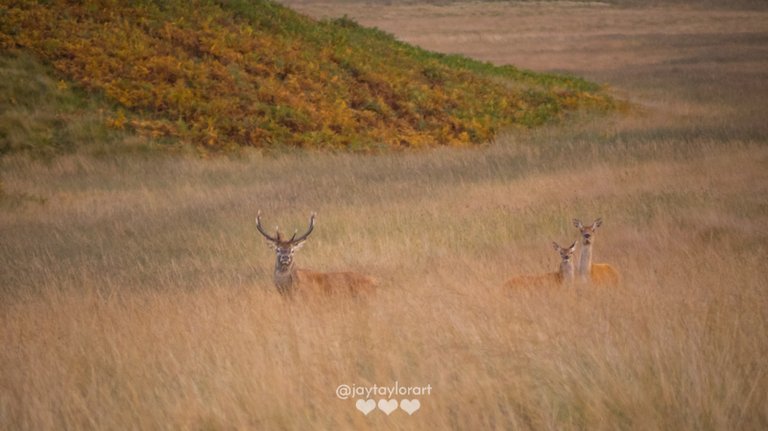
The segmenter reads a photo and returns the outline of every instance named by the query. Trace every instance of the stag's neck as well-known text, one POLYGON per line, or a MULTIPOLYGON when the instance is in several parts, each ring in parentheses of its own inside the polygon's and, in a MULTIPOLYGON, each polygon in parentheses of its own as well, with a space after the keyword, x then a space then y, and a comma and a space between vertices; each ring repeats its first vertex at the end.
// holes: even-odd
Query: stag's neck
POLYGON ((280 294, 287 294, 292 292, 297 282, 297 271, 293 263, 286 267, 277 262, 275 266, 274 275, 274 282, 280 294))
POLYGON ((587 279, 589 276, 592 263, 592 244, 582 244, 582 249, 581 247, 579 266, 578 270, 578 274, 581 279, 587 279))

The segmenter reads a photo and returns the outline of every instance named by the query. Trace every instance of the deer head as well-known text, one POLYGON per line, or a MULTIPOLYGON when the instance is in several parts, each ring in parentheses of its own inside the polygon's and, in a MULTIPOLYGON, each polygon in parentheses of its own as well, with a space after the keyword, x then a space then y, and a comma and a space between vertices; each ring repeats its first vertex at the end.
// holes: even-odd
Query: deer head
POLYGON ((587 226, 583 225, 581 221, 575 218, 573 221, 574 226, 578 228, 582 237, 583 245, 587 246, 591 244, 594 239, 594 234, 598 227, 600 227, 602 223, 602 218, 597 218, 592 224, 587 226))
POLYGON ((575 251, 576 247, 576 240, 574 243, 567 247, 563 247, 559 246, 557 242, 552 243, 555 250, 558 251, 561 257, 562 263, 570 263, 572 257, 575 251))
POLYGON ((278 227, 274 236, 268 234, 263 227, 260 220, 261 212, 259 211, 256 218, 257 228, 260 233, 267 239, 269 244, 274 250, 276 254, 276 260, 275 269, 276 273, 285 273, 292 270, 294 261, 293 260, 294 252, 300 248, 313 230, 315 222, 315 213, 311 214, 308 230, 302 235, 298 237, 296 231, 290 239, 284 240, 281 235, 278 227))
POLYGON ((576 240, 569 246, 565 247, 561 247, 555 242, 553 242, 553 247, 560 255, 561 261, 558 274, 561 282, 569 283, 575 278, 575 266, 572 260, 576 247, 576 240))

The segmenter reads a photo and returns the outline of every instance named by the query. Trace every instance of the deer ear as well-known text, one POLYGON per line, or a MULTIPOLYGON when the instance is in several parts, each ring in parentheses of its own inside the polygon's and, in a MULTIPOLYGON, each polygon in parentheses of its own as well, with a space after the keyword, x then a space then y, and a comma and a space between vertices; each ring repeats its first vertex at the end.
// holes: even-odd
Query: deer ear
POLYGON ((602 220, 601 218, 597 218, 593 223, 593 228, 596 228, 602 225, 602 220))
POLYGON ((304 245, 305 241, 306 240, 303 240, 292 244, 292 250, 294 250, 295 251, 300 249, 304 245))
POLYGON ((559 251, 561 247, 555 242, 553 240, 552 244, 554 249, 559 251))
POLYGON ((582 222, 578 219, 573 219, 573 222, 574 226, 580 229, 584 226, 583 225, 582 222))
POLYGON ((568 247, 568 250, 571 252, 575 252, 577 241, 574 241, 572 245, 568 247))

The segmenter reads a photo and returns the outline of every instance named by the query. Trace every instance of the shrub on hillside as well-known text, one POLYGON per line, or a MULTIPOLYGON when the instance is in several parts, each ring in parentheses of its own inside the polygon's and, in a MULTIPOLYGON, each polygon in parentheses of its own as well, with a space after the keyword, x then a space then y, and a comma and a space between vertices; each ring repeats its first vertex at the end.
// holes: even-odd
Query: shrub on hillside
POLYGON ((491 140, 501 128, 514 125, 535 126, 579 107, 610 109, 614 102, 583 80, 523 72, 511 67, 496 67, 461 57, 435 54, 401 43, 379 30, 363 28, 347 17, 319 23, 269 1, 149 1, 127 3, 104 0, 64 1, 54 0, 46 2, 14 1, 0 16, 0 50, 29 50, 82 87, 99 92, 126 109, 126 115, 109 121, 114 128, 130 128, 149 136, 166 136, 218 151, 244 146, 266 147, 275 146, 364 149, 382 145, 395 148, 475 144, 491 140))

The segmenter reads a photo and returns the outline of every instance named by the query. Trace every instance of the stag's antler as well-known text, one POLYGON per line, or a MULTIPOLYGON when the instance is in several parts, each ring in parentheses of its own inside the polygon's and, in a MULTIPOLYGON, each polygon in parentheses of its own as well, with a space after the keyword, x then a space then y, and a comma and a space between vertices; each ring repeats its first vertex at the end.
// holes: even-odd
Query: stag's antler
MULTIPOLYGON (((311 215, 309 227, 306 233, 297 238, 296 239, 297 232, 294 233, 290 240, 286 241, 291 244, 295 244, 299 243, 303 241, 310 235, 314 228, 316 213, 312 213, 311 215)), ((276 237, 271 236, 266 232, 261 224, 260 217, 262 212, 258 211, 256 219, 258 231, 268 240, 276 243, 282 241, 280 234, 279 229, 280 228, 276 229, 276 237)))
POLYGON ((258 211, 256 219, 258 231, 267 239, 272 242, 279 242, 281 241, 280 237, 279 230, 276 231, 276 237, 273 237, 266 232, 261 224, 260 218, 261 214, 261 211, 258 211))
POLYGON ((296 238, 296 233, 294 233, 294 234, 290 241, 292 243, 298 243, 303 241, 310 235, 313 230, 315 223, 316 212, 315 214, 314 211, 311 215, 310 219, 310 223, 307 232, 298 238, 296 238))

